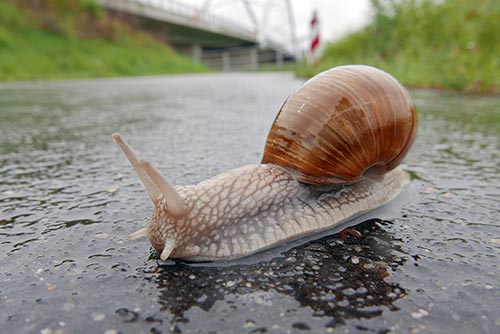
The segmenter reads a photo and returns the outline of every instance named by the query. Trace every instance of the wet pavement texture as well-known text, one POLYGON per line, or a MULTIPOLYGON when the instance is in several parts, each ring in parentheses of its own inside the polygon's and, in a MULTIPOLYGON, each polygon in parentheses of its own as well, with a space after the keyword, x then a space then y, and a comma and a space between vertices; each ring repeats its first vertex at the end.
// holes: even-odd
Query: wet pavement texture
POLYGON ((9 84, 0 84, 0 333, 321 333, 500 333, 499 255, 500 251, 500 138, 495 120, 500 110, 500 97, 412 90, 420 118, 418 137, 403 167, 412 175, 411 191, 397 201, 365 217, 363 222, 347 232, 332 231, 234 262, 198 264, 170 260, 161 262, 147 240, 127 241, 127 235, 143 226, 152 212, 152 203, 120 150, 109 138, 117 130, 174 184, 193 184, 230 168, 260 161, 267 132, 283 100, 304 82, 286 73, 264 73, 256 74, 221 74, 9 84))

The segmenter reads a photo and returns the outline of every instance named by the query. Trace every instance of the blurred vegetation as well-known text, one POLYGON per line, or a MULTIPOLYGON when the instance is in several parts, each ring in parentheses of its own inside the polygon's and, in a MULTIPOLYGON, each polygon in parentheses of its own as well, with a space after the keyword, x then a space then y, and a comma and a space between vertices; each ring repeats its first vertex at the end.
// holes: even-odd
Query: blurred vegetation
POLYGON ((300 76, 310 76, 333 66, 360 63, 378 67, 392 74, 406 85, 421 87, 458 89, 473 92, 500 92, 500 0, 446 0, 440 1, 420 0, 371 0, 375 12, 373 20, 367 27, 348 36, 332 44, 326 46, 321 61, 315 67, 299 66, 297 71, 300 76))
POLYGON ((97 77, 127 75, 142 75, 207 71, 207 67, 201 64, 195 64, 188 58, 180 55, 164 44, 143 32, 132 29, 125 23, 110 18, 102 8, 93 0, 1 0, 0 5, 0 80, 24 80, 39 79, 97 77))

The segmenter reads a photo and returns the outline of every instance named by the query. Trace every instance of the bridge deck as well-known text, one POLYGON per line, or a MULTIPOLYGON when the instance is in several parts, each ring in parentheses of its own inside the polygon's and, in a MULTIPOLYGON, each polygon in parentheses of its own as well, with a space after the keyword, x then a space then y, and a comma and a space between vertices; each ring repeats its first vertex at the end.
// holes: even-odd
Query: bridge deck
POLYGON ((206 47, 218 47, 222 48, 234 46, 254 45, 258 44, 255 32, 245 28, 235 22, 217 17, 208 15, 200 15, 195 9, 174 1, 163 2, 148 0, 98 0, 101 5, 108 9, 149 19, 161 23, 168 33, 167 39, 171 44, 184 45, 198 43, 206 47))

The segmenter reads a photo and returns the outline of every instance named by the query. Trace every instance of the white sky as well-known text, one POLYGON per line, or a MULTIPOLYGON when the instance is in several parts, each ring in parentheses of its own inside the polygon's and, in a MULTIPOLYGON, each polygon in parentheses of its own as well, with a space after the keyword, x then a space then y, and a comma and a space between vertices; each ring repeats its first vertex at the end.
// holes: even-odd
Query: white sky
MULTIPOLYGON (((322 41, 333 40, 337 39, 348 33, 361 27, 368 22, 370 15, 370 7, 369 0, 291 0, 295 18, 297 35, 298 39, 304 41, 309 38, 310 30, 309 26, 313 11, 317 9, 320 27, 320 37, 322 41)), ((261 22, 265 21, 265 16, 266 8, 268 13, 267 23, 267 31, 274 31, 279 34, 280 29, 288 28, 285 0, 248 0, 257 16, 257 20, 261 22)), ((185 3, 195 7, 200 8, 208 1, 210 1, 209 12, 215 15, 219 15, 237 21, 246 26, 251 26, 251 20, 245 8, 243 0, 177 0, 179 2, 185 3)))

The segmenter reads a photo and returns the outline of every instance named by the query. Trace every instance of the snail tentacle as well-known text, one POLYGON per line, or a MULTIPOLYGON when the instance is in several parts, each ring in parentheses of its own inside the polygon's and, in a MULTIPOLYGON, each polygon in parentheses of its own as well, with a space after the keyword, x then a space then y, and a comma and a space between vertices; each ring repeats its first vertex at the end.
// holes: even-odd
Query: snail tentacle
POLYGON ((114 133, 111 138, 117 143, 124 153, 135 170, 145 187, 153 203, 158 207, 162 197, 165 198, 169 211, 176 216, 182 216, 186 211, 184 200, 166 180, 149 162, 139 159, 131 147, 118 133, 114 133))
POLYGON ((149 236, 148 230, 147 228, 143 228, 133 233, 128 236, 128 240, 135 240, 142 237, 146 237, 149 236))
POLYGON ((162 251, 160 257, 163 261, 167 260, 170 255, 174 249, 176 245, 175 239, 171 238, 167 238, 165 241, 163 250, 162 251))
POLYGON ((140 166, 139 160, 137 156, 133 150, 123 138, 118 133, 114 133, 112 136, 113 141, 120 147, 129 161, 139 177, 146 189, 152 201, 156 205, 158 197, 161 195, 158 189, 145 172, 140 166))
MULTIPOLYGON (((173 216, 180 217, 186 213, 186 208, 185 201, 157 170, 149 162, 145 161, 140 161, 140 168, 142 168, 159 190, 164 198, 167 204, 167 209, 173 216)), ((161 197, 158 197, 157 201, 161 201, 161 197)))

